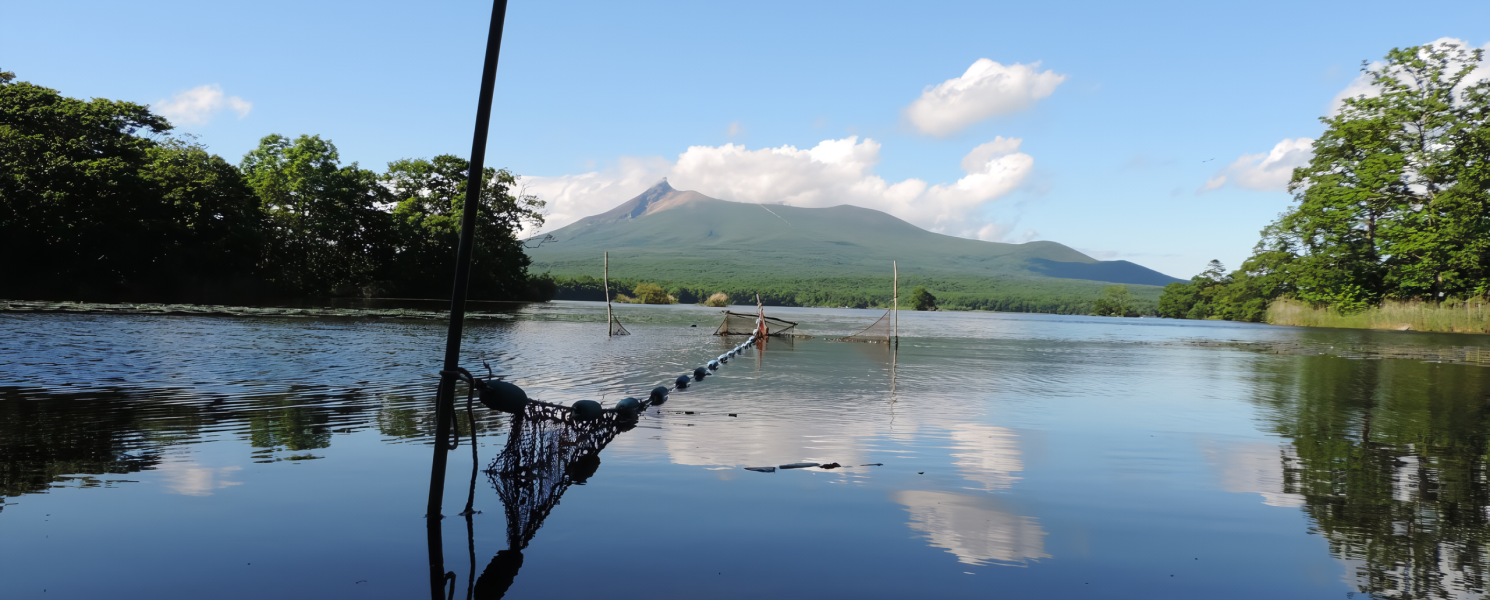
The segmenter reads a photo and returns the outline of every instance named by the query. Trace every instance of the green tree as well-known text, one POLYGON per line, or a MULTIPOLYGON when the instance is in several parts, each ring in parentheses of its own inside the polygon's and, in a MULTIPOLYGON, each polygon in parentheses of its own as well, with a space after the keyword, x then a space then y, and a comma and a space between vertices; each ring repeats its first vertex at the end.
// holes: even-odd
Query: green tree
POLYGON ((4 253, 4 286, 47 288, 81 282, 86 289, 117 289, 138 278, 151 263, 148 246, 139 244, 141 217, 149 218, 156 208, 138 204, 144 184, 138 174, 155 142, 135 132, 161 136, 172 128, 168 122, 139 104, 101 99, 86 101, 64 97, 55 90, 15 80, 8 72, 0 83, 0 240, 4 253))
POLYGON ((63 96, 55 90, 16 80, 13 73, 0 73, 0 250, 6 258, 0 269, 0 287, 11 297, 32 295, 77 298, 160 295, 197 288, 215 281, 252 278, 261 215, 237 171, 190 139, 169 139, 170 123, 140 104, 99 99, 85 101, 63 96))
POLYGON ((917 286, 912 291, 909 297, 909 304, 915 310, 920 311, 937 310, 937 298, 926 290, 925 286, 917 286))
POLYGON ((1115 316, 1119 317, 1138 316, 1134 305, 1136 299, 1125 284, 1105 287, 1102 296, 1093 302, 1093 314, 1100 316, 1115 316))
POLYGON ((178 283, 187 286, 229 282, 246 283, 254 279, 262 248, 265 217, 258 200, 237 169, 219 156, 210 154, 192 138, 166 140, 148 151, 149 162, 142 167, 140 173, 146 185, 145 194, 171 208, 157 221, 146 224, 159 248, 159 265, 173 272, 193 274, 191 280, 178 283))
POLYGON ((303 135, 294 140, 274 134, 262 138, 258 147, 245 155, 240 166, 268 216, 269 228, 263 263, 269 278, 287 292, 309 295, 356 294, 385 268, 392 255, 392 221, 388 213, 379 208, 393 200, 374 172, 361 169, 356 163, 342 167, 335 145, 317 136, 303 135))
POLYGON ((1467 83, 1466 78, 1483 60, 1483 50, 1465 50, 1451 43, 1391 50, 1382 64, 1362 68, 1380 95, 1346 98, 1338 114, 1321 119, 1327 129, 1313 145, 1314 155, 1307 166, 1296 169, 1290 185, 1298 204, 1265 231, 1259 251, 1286 255, 1290 259, 1284 269, 1298 297, 1322 304, 1375 302, 1383 297, 1441 299, 1446 296, 1472 294, 1490 273, 1486 251, 1487 205, 1483 174, 1483 146, 1489 82, 1467 83))
MULTIPOLYGON (((469 161, 449 154, 427 159, 408 159, 392 162, 382 180, 398 202, 392 212, 397 232, 397 249, 391 276, 403 295, 422 294, 449 287, 460 234, 461 220, 465 204, 469 161)), ((542 201, 533 196, 514 192, 519 179, 506 170, 486 168, 476 218, 476 239, 471 266, 471 295, 499 300, 528 297, 534 285, 542 286, 542 281, 530 281, 526 270, 530 262, 517 235, 526 226, 537 228, 543 224, 542 201)))
POLYGON ((639 283, 634 289, 633 293, 638 302, 646 304, 668 304, 672 303, 669 297, 661 287, 655 284, 649 283, 639 283))

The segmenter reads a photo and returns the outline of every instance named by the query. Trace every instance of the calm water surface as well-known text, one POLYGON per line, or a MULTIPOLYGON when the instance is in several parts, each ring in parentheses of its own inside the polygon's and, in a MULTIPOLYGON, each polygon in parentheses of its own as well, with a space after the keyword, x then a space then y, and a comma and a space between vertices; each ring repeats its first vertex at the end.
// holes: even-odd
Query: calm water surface
MULTIPOLYGON (((617 435, 594 462, 569 467, 542 506, 504 506, 495 477, 478 476, 470 528, 460 516, 471 483, 470 422, 461 415, 462 447, 451 453, 441 553, 457 597, 618 598, 924 598, 1475 598, 1486 591, 1490 540, 1490 374, 1479 354, 1486 337, 1273 327, 1247 324, 1006 314, 902 313, 900 347, 828 341, 866 326, 882 313, 862 310, 774 309, 813 339, 771 340, 645 414, 636 428, 617 435), (519 569, 509 557, 509 517, 529 528, 519 569), (841 463, 842 469, 746 470, 794 462, 841 463)), ((430 597, 424 511, 431 455, 432 398, 446 330, 434 320, 0 313, 0 588, 5 598, 182 597, 430 597)), ((510 309, 468 325, 463 365, 520 384, 532 397, 559 403, 638 396, 710 360, 733 344, 711 336, 718 310, 698 307, 620 307, 631 336, 606 339, 603 304, 561 302, 510 309)), ((503 449, 512 422, 478 405, 474 426, 483 470, 503 449)))

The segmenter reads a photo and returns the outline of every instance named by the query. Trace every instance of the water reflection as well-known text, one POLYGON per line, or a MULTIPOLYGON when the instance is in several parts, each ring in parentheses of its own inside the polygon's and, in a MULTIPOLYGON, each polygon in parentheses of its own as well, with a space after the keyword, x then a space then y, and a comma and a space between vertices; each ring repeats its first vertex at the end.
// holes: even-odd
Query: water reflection
POLYGON ((954 444, 951 456, 960 473, 965 479, 980 484, 980 489, 990 492, 1008 488, 1019 479, 1017 473, 1023 470, 1016 434, 1007 428, 966 423, 948 424, 950 438, 954 444))
MULTIPOLYGON (((188 462, 166 462, 163 457, 168 448, 223 437, 247 440, 254 463, 319 459, 312 451, 331 447, 334 433, 348 434, 372 424, 391 441, 427 442, 434 411, 413 395, 376 396, 362 392, 315 389, 266 393, 262 390, 238 395, 150 388, 106 389, 66 393, 30 388, 0 386, 0 495, 9 497, 39 493, 58 487, 103 487, 133 480, 106 476, 158 470, 168 478, 167 488, 185 495, 210 495, 211 491, 235 484, 231 473, 240 467, 206 467, 188 462)), ((475 431, 502 430, 506 419, 489 411, 476 414, 475 431)), ((462 436, 471 436, 473 424, 463 412, 455 421, 462 436)))
POLYGON ((1490 429, 1490 373, 1481 368, 1406 361, 1355 361, 1329 357, 1303 357, 1295 360, 1263 362, 1257 374, 1258 400, 1268 427, 1290 444, 1274 454, 1282 484, 1272 490, 1300 500, 1317 533, 1328 539, 1331 553, 1345 563, 1347 580, 1364 593, 1391 598, 1466 598, 1484 595, 1490 570, 1490 482, 1487 478, 1487 433, 1490 429))
POLYGON ((895 493, 892 497, 894 501, 906 507, 911 517, 910 528, 926 533, 930 545, 942 548, 957 556, 959 562, 972 565, 983 565, 989 563, 1022 564, 1030 560, 1050 557, 1044 551, 1044 532, 1035 519, 1012 514, 1001 508, 995 496, 919 490, 908 490, 895 493))

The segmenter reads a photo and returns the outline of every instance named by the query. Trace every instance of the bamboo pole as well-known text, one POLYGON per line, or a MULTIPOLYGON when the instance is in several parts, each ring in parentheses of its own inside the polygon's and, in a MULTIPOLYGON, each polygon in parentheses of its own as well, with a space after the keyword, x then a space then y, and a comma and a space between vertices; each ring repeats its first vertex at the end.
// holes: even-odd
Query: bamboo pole
POLYGON ((449 438, 454 418, 454 398, 470 272, 475 236, 477 209, 484 184, 484 158, 490 126, 490 116, 506 9, 507 0, 495 0, 492 10, 480 87, 470 163, 457 252, 446 346, 440 383, 437 392, 432 467, 426 515, 434 536, 438 536, 438 526, 443 495, 449 438))
POLYGON ((607 336, 611 337, 613 319, 608 284, 608 252, 604 252, 603 286, 605 291, 605 296, 607 307, 607 336))
POLYGON ((894 274, 894 282, 892 288, 892 331, 893 343, 898 345, 898 261, 892 261, 892 270, 894 274))

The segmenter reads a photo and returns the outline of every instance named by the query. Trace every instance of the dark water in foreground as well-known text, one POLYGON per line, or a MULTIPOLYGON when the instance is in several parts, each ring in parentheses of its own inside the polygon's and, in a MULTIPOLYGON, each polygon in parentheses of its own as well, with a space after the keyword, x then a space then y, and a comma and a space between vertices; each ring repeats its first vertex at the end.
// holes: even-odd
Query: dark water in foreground
MULTIPOLYGON (((774 309, 815 339, 768 342, 643 417, 637 428, 617 436, 541 521, 506 597, 1158 598, 1471 598, 1483 595, 1490 572, 1490 373, 1478 356, 1487 337, 1374 331, 1312 330, 1224 323, 965 313, 902 313, 900 347, 827 342, 874 321, 872 310, 774 309), (759 473, 742 468, 804 461, 851 466, 759 473)), ((431 401, 444 335, 444 323, 426 320, 0 313, 0 596, 7 598, 181 597, 429 597, 424 508, 430 457, 431 401)), ((554 302, 470 324, 464 364, 479 371, 482 360, 539 399, 559 403, 637 395, 700 365, 732 345, 709 335, 718 312, 698 307, 621 307, 630 336, 606 340, 602 305, 554 302)), ((466 436, 450 457, 442 552, 459 598, 507 543, 507 516, 491 478, 478 478, 471 538, 461 517, 472 465, 466 436)), ((482 468, 503 448, 508 418, 477 407, 482 468)))

